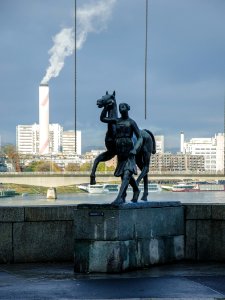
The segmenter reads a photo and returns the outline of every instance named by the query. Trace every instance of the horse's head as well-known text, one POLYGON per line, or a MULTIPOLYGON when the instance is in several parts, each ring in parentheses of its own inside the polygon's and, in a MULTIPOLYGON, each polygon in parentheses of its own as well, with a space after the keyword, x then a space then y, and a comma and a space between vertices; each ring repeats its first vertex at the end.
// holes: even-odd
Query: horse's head
POLYGON ((104 107, 113 108, 116 103, 115 95, 115 91, 114 90, 113 94, 109 94, 108 92, 108 90, 104 96, 102 96, 102 98, 97 100, 97 106, 100 108, 104 107))

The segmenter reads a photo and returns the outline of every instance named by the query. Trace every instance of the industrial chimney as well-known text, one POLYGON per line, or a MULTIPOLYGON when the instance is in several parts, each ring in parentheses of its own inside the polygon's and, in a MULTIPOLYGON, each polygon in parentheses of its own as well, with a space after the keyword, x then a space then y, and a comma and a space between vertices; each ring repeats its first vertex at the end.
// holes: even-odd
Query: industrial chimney
POLYGON ((49 88, 48 84, 40 84, 39 89, 39 154, 41 155, 48 154, 49 152, 49 88))
POLYGON ((184 134, 183 130, 180 134, 180 152, 183 153, 184 153, 184 134))

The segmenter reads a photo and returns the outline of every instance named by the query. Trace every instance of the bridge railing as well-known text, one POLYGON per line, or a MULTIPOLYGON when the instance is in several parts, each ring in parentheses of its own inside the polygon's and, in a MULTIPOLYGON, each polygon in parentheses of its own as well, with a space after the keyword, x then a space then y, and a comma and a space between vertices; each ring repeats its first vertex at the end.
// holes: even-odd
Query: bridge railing
MULTIPOLYGON (((90 171, 78 171, 70 172, 65 171, 61 172, 0 172, 0 177, 15 176, 25 176, 23 177, 31 176, 29 177, 36 176, 45 176, 43 177, 50 176, 90 176, 90 171)), ((184 175, 189 176, 187 175, 194 176, 208 176, 212 175, 219 176, 225 176, 224 172, 204 171, 199 172, 193 171, 150 171, 149 174, 151 176, 158 175, 169 176, 184 175)), ((114 172, 110 171, 99 171, 95 173, 98 176, 104 175, 108 175, 113 176, 114 172)))

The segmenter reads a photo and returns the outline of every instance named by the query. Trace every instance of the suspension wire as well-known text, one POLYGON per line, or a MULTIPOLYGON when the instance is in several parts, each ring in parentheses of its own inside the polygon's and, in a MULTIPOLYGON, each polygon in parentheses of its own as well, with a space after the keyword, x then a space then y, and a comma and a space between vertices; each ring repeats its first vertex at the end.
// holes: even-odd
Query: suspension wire
POLYGON ((76 43, 77 37, 77 2, 78 1, 74 0, 74 122, 75 140, 75 153, 77 153, 77 48, 77 41, 76 43))
POLYGON ((144 85, 144 92, 145 90, 144 100, 145 118, 146 121, 147 117, 147 71, 148 53, 148 0, 146 0, 145 11, 146 15, 145 16, 145 68, 144 85))
POLYGON ((223 173, 225 177, 225 90, 224 92, 224 100, 223 107, 224 105, 223 110, 223 135, 224 139, 223 150, 223 157, 224 161, 223 168, 224 166, 223 173))

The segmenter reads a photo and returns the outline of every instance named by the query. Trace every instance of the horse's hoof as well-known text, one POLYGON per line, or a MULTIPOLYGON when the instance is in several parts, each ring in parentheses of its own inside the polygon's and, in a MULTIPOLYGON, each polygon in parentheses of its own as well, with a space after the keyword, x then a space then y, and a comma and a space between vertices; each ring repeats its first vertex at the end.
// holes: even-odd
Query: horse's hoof
POLYGON ((125 199, 120 198, 116 198, 111 204, 115 205, 119 205, 124 203, 125 201, 125 199))
POLYGON ((96 183, 95 176, 90 176, 90 185, 95 185, 96 183))
POLYGON ((143 195, 141 198, 142 201, 148 201, 147 196, 148 195, 143 195))
POLYGON ((131 199, 131 202, 136 203, 137 203, 137 199, 131 199))

